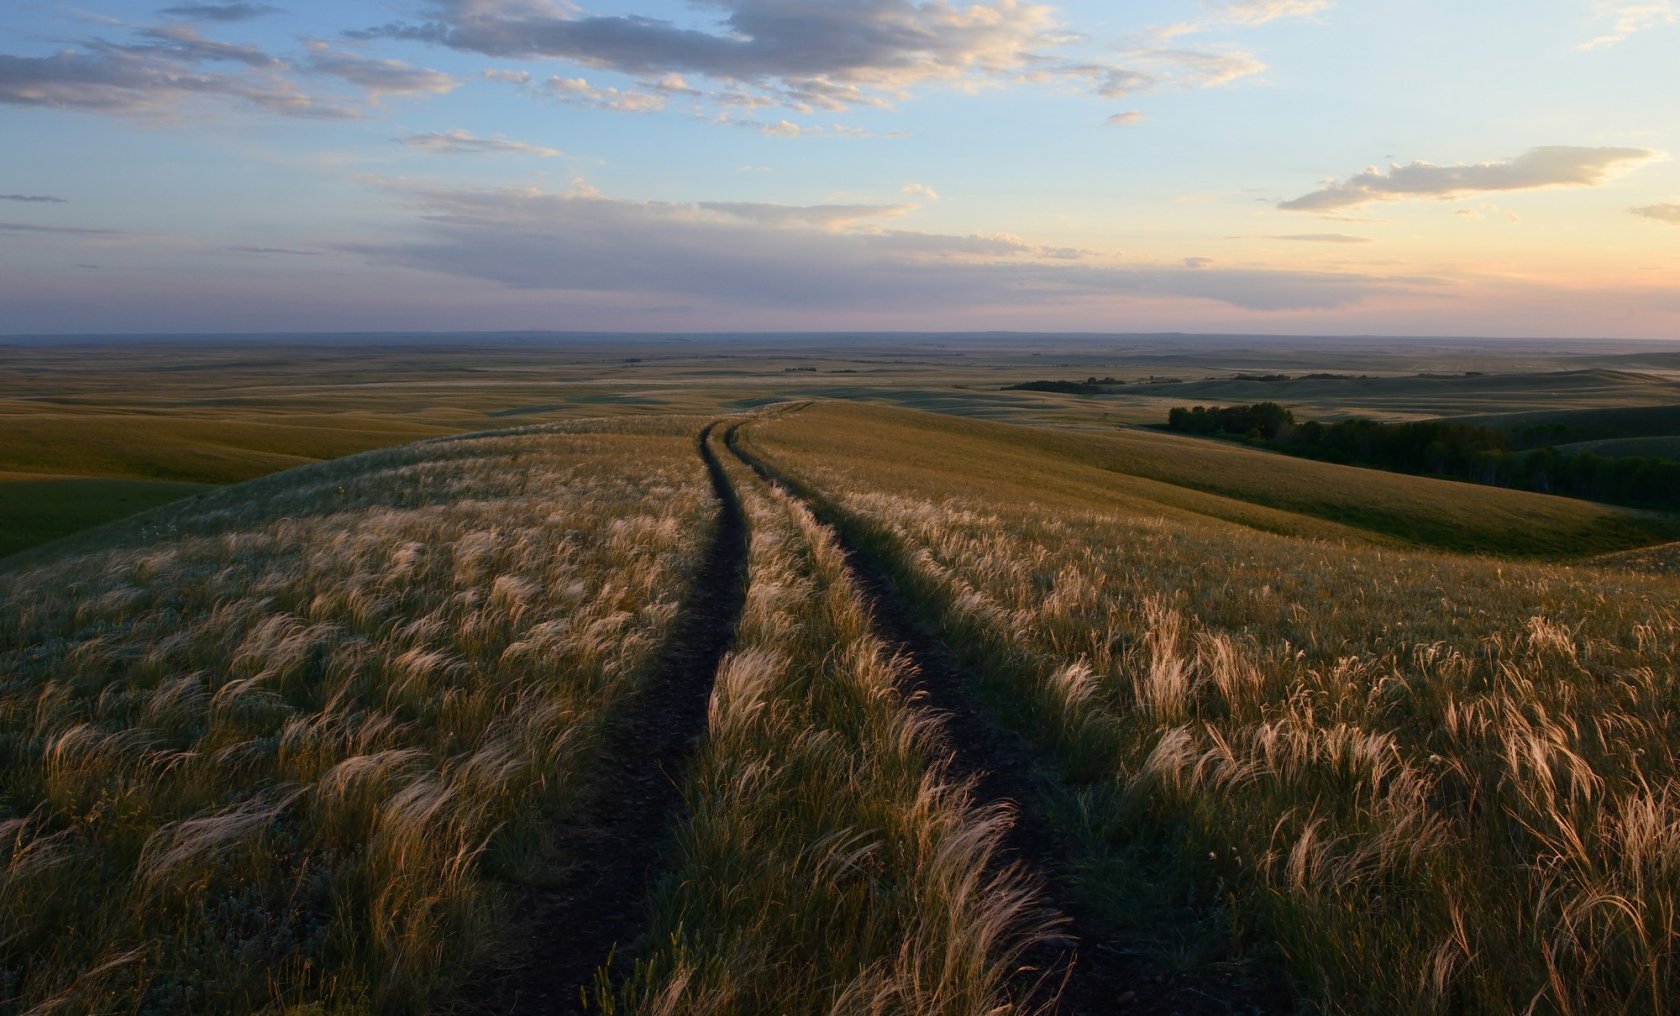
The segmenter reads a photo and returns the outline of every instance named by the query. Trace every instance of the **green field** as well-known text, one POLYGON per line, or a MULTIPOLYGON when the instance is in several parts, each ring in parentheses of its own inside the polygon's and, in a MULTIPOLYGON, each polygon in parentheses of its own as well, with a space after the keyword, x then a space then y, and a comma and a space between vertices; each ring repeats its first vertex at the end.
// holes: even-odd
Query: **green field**
POLYGON ((69 478, 27 473, 0 473, 0 553, 1 557, 210 489, 204 484, 112 478, 69 478))
POLYGON ((1680 461, 1680 436, 1663 435, 1661 436, 1618 438, 1587 441, 1556 445, 1559 451, 1568 454, 1588 453, 1613 458, 1650 458, 1680 461))

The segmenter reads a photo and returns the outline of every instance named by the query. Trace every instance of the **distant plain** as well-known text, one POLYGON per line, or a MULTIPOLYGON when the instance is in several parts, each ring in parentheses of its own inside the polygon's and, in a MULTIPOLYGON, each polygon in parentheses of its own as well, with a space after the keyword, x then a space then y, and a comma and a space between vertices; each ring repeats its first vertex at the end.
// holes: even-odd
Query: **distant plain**
MULTIPOLYGON (((0 556, 197 491, 312 462, 439 435, 584 417, 738 411, 789 399, 864 401, 966 417, 1079 430, 1159 423, 1172 405, 1283 401, 1303 417, 1411 419, 1673 405, 1680 402, 1680 346, 1659 343, 1228 336, 798 335, 637 336, 534 334, 528 335, 10 339, 0 343, 0 556), (1090 396, 1006 390, 1025 381, 1111 376, 1127 383, 1109 394, 1090 396)), ((1675 455, 1675 438, 1643 437, 1597 443, 1599 454, 1675 455)), ((1173 446, 1139 434, 1145 461, 1173 446)), ((1205 478, 1160 476, 1156 478, 1205 488, 1205 478)))

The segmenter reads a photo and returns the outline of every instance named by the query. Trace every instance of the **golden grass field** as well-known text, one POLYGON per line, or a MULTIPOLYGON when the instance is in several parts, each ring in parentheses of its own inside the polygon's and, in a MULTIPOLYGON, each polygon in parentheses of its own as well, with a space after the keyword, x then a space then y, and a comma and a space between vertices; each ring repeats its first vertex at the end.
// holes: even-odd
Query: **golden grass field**
MULTIPOLYGON (((288 1016, 546 1012, 997 1016, 1061 1012, 1664 1013, 1680 1007, 1680 573, 1680 516, 1322 463, 1144 429, 1173 401, 1160 384, 1112 398, 1000 390, 1028 378, 1181 373, 1211 401, 1277 382, 1188 379, 1256 363, 1222 346, 1164 359, 1073 344, 1039 357, 997 345, 677 349, 644 345, 320 350, 144 349, 94 369, 56 348, 12 360, 0 430, 0 582, 0 1013, 279 1013, 288 1016), (660 714, 677 751, 639 740, 676 667, 697 667, 694 620, 733 581, 745 603, 719 611, 704 712, 660 714), (602 803, 650 782, 673 788, 670 812, 635 795, 617 812, 602 803), (547 967, 587 970, 539 998, 519 996, 547 967), (582 889, 599 878, 625 919, 608 924, 582 889), (609 873, 608 852, 638 857, 629 875, 609 873)), ((1589 362, 1537 349, 1501 377, 1417 378, 1500 363, 1483 351, 1328 354, 1312 348, 1288 369, 1388 370, 1387 380, 1341 390, 1337 411, 1472 415, 1551 403, 1581 409, 1668 399, 1668 359, 1624 350, 1589 362)))
POLYGON ((6 576, 0 587, 0 754, 0 999, 17 1012, 254 1012, 262 1009, 421 1012, 450 997, 512 938, 499 872, 543 864, 547 821, 584 793, 604 724, 641 681, 671 622, 708 523, 702 473, 690 452, 691 424, 633 422, 423 444, 339 461, 232 488, 176 514, 160 513, 104 551, 76 554, 6 576))
POLYGON ((731 477, 745 504, 751 531, 747 600, 731 650, 718 671, 704 743, 685 785, 689 819, 677 833, 672 868, 655 899, 651 938, 657 946, 630 984, 602 1008, 652 1014, 797 1012, 969 1014, 1009 1010, 1012 974, 1024 947, 1047 930, 1025 879, 994 861, 1007 813, 974 804, 966 785, 946 771, 936 717, 905 697, 906 663, 883 644, 829 534, 796 501, 761 484, 737 461, 731 477))
MULTIPOLYGON (((1677 1003, 1680 916, 1680 814, 1675 669, 1680 623, 1674 578, 1390 549, 1356 532, 1279 537, 1262 520, 1234 520, 1107 497, 1080 498, 1067 460, 1013 457, 1007 432, 965 423, 951 441, 952 423, 818 404, 750 427, 753 448, 819 498, 833 503, 890 564, 906 590, 983 677, 995 709, 1018 716, 1065 766, 1066 791, 1091 843, 1088 891, 1113 898, 1118 922, 1136 919, 1139 857, 1173 857, 1162 878, 1222 895, 1252 944, 1280 956, 1303 1000, 1332 1012, 1664 1012, 1677 1003)), ((1118 453, 1105 448, 1092 457, 1112 469, 1118 453)))

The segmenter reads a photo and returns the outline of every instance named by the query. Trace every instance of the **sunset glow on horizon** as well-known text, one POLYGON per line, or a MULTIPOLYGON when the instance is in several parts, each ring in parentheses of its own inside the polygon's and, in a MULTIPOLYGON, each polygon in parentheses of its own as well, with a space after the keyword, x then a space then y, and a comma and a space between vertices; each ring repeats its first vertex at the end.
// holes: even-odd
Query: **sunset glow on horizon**
POLYGON ((0 14, 0 333, 484 330, 1064 330, 1680 338, 1680 3, 1662 0, 1382 5, 1343 0, 1152 0, 1131 4, 1005 0, 600 0, 276 0, 272 3, 94 0, 73 7, 23 0, 0 14))

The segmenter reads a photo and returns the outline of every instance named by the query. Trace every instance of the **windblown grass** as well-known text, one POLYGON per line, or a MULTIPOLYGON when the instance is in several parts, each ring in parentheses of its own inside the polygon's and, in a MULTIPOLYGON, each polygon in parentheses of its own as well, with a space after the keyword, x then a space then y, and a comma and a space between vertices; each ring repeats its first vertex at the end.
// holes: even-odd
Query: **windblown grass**
POLYGON ((1023 949, 1049 929, 1029 883, 995 856, 1010 814, 973 804, 968 786, 948 773, 936 718, 905 695, 906 663, 881 644, 832 535, 796 502, 758 482, 737 464, 732 471, 750 521, 750 584, 735 646, 720 669, 712 701, 708 737, 686 786, 689 819, 679 835, 674 868, 658 896, 652 936, 657 949, 616 997, 602 998, 604 1008, 648 1014, 887 1013, 964 1016, 1014 1011, 1010 983, 1023 949))
POLYGON ((441 1005, 508 937, 498 880, 544 863, 544 829, 584 791, 605 723, 645 678, 704 546, 712 499, 682 422, 565 427, 446 440, 345 459, 209 494, 184 512, 156 511, 104 536, 110 545, 0 578, 0 1009, 27 1013, 330 1011, 418 1012, 441 1005))
MULTIPOLYGON (((816 408, 752 425, 754 447, 842 508, 959 652, 984 673, 993 698, 1026 721, 1061 762, 1096 852, 1154 864, 1184 892, 1223 896, 1235 923, 1282 955, 1299 993, 1328 1012, 1672 1012, 1680 997, 1680 617, 1673 578, 1383 550, 1363 543, 1277 538, 1176 511, 1119 511, 1095 497, 1078 511, 1054 462, 993 483, 996 461, 976 438, 939 448, 921 430, 816 408)), ((1096 871, 1091 893, 1116 898, 1141 879, 1105 890, 1096 871)))

